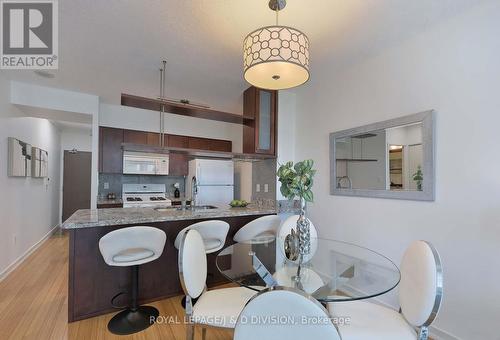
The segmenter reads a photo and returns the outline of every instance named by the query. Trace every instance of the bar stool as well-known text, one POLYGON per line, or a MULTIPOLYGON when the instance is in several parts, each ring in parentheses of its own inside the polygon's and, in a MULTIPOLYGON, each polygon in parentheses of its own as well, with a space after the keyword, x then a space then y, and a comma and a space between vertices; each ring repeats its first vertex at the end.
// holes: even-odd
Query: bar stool
POLYGON ((244 243, 248 242, 257 243, 266 243, 270 240, 275 240, 277 231, 279 229, 281 221, 277 215, 270 215, 258 218, 248 223, 236 232, 233 238, 234 241, 238 243, 244 243))
POLYGON ((180 249, 180 244, 183 236, 188 230, 193 229, 197 230, 201 235, 205 246, 206 254, 213 253, 223 248, 229 229, 229 225, 227 222, 219 220, 211 220, 209 221, 204 221, 193 224, 185 228, 179 232, 175 240, 174 245, 176 249, 180 249))
POLYGON ((102 237, 99 242, 99 248, 106 264, 110 266, 131 267, 132 278, 131 289, 131 303, 129 307, 115 315, 108 323, 108 328, 110 332, 119 335, 123 335, 132 334, 144 330, 153 324, 159 313, 156 308, 149 306, 138 306, 137 302, 138 290, 138 281, 139 265, 151 262, 161 256, 166 242, 166 234, 161 229, 144 226, 136 226, 116 230, 109 233, 102 237))

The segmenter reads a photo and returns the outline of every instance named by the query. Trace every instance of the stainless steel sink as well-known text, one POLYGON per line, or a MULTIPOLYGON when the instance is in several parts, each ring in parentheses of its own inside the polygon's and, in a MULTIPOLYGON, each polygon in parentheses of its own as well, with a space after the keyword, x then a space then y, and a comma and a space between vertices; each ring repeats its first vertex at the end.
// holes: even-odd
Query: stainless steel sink
MULTIPOLYGON (((210 205, 203 205, 199 206, 193 206, 195 207, 188 206, 184 209, 186 210, 201 211, 207 210, 218 209, 218 207, 210 205)), ((183 210, 181 206, 171 206, 167 207, 155 208, 156 211, 161 212, 177 211, 181 211, 183 210)))
POLYGON ((159 212, 165 212, 177 210, 181 210, 181 207, 175 206, 168 206, 170 207, 165 207, 157 208, 153 209, 159 212))
POLYGON ((210 205, 202 205, 200 206, 196 206, 188 208, 188 209, 197 210, 205 210, 218 209, 218 207, 210 205))

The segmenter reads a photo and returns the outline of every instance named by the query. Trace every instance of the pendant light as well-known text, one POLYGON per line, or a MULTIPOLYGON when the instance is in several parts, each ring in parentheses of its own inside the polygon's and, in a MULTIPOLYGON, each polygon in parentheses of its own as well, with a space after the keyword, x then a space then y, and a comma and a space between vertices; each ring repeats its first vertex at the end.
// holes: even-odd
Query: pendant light
POLYGON ((278 25, 278 19, 279 11, 286 7, 286 0, 269 0, 269 8, 276 12, 276 25, 263 27, 256 30, 248 34, 244 41, 244 77, 247 82, 259 88, 275 90, 295 87, 303 84, 309 80, 309 41, 306 35, 295 28, 278 25))

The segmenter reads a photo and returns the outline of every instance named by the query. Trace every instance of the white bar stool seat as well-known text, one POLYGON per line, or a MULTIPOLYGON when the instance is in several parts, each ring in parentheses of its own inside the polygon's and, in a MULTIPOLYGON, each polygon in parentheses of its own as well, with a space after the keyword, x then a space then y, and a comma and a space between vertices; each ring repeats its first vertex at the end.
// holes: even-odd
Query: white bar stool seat
MULTIPOLYGON (((138 306, 137 302, 138 292, 138 281, 139 265, 145 264, 155 260, 161 256, 166 242, 166 234, 161 229, 145 226, 135 226, 126 228, 118 229, 107 234, 100 239, 99 244, 100 251, 106 264, 110 266, 127 267, 131 267, 131 303, 130 307, 115 315, 108 323, 108 328, 112 333, 120 335, 126 335, 135 333, 144 330, 153 324, 159 313, 156 308, 149 306, 138 306)), ((115 298, 123 294, 121 292, 111 299, 111 305, 115 298)))
POLYGON ((133 248, 131 249, 127 249, 120 252, 113 256, 112 260, 116 263, 129 263, 143 260, 154 256, 154 252, 152 250, 143 248, 133 248))
POLYGON ((208 221, 204 221, 193 224, 185 228, 179 232, 174 242, 175 249, 180 249, 181 240, 184 234, 189 230, 194 229, 198 231, 202 237, 205 246, 206 254, 213 253, 218 251, 223 248, 230 227, 228 223, 224 221, 218 220, 212 220, 208 221))
POLYGON ((252 240, 254 244, 259 242, 255 240, 261 240, 264 242, 274 239, 280 225, 280 218, 276 215, 270 215, 258 218, 248 223, 237 231, 233 238, 234 241, 238 243, 248 242, 252 240))

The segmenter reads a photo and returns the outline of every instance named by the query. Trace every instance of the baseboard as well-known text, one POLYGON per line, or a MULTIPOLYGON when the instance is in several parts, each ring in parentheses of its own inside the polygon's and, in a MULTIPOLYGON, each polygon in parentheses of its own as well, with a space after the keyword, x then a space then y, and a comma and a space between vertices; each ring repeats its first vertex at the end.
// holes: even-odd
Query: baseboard
POLYGON ((11 264, 3 271, 0 274, 0 282, 2 281, 15 269, 28 257, 46 241, 50 236, 56 232, 59 227, 59 224, 54 227, 45 235, 37 242, 26 251, 11 264))
POLYGON ((431 325, 429 328, 429 333, 431 337, 435 340, 462 340, 462 339, 445 331, 438 328, 434 327, 431 325))

